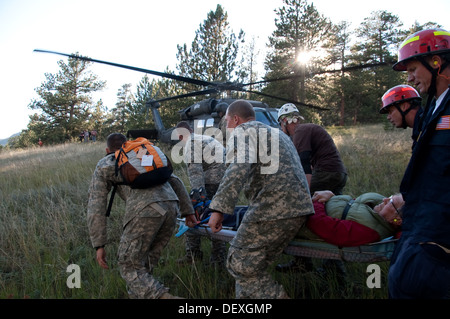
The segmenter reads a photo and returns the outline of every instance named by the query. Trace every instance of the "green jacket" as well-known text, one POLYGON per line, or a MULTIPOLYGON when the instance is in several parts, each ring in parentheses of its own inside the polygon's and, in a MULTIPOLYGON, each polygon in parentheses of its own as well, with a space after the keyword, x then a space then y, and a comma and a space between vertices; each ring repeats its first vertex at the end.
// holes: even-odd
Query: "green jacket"
POLYGON ((348 195, 341 195, 333 196, 326 204, 326 211, 328 216, 340 219, 352 220, 377 231, 381 239, 383 239, 393 235, 395 231, 394 227, 383 219, 380 215, 376 213, 373 209, 376 205, 380 204, 385 197, 376 193, 365 193, 354 199, 348 195), (348 205, 346 216, 343 215, 348 205))

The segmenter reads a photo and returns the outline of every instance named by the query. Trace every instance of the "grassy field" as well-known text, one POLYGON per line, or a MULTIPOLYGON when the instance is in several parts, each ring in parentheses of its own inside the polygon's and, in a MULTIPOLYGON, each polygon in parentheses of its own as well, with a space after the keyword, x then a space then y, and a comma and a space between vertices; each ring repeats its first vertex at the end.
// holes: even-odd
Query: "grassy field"
MULTIPOLYGON (((105 153, 105 146, 103 142, 87 144, 70 144, 14 151, 3 150, 0 155, 0 298, 127 298, 126 286, 120 276, 116 262, 116 250, 120 235, 121 220, 124 204, 120 199, 115 201, 109 223, 109 236, 111 244, 107 246, 110 269, 105 271, 97 265, 86 227, 86 211, 89 181, 97 162, 105 153), (81 271, 81 288, 68 288, 66 281, 71 273, 66 268, 71 264, 77 264, 81 271)), ((348 128, 328 128, 340 151, 349 175, 345 193, 356 197, 365 192, 376 192, 388 196, 398 191, 399 184, 410 155, 411 143, 410 130, 385 130, 382 124, 348 128)), ((154 274, 171 289, 172 293, 189 298, 234 298, 234 281, 225 269, 212 269, 206 261, 183 266, 177 264, 176 260, 184 255, 184 239, 173 237, 164 252, 159 266, 155 270, 154 274)), ((324 278, 315 272, 282 274, 272 271, 275 278, 285 286, 290 296, 296 298, 357 298, 370 299, 387 298, 387 262, 382 262, 382 287, 371 289, 366 286, 367 264, 347 263, 348 278, 344 287, 338 285, 336 276, 324 278)), ((180 165, 174 171, 186 182, 186 173, 180 165)), ((209 253, 209 241, 203 240, 205 254, 209 253)), ((278 262, 290 260, 291 256, 283 255, 278 262)))

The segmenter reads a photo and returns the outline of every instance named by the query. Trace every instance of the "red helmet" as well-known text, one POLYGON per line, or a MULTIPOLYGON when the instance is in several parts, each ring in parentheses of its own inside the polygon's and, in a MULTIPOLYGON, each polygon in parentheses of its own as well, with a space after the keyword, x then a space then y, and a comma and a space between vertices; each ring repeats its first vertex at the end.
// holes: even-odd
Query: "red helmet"
POLYGON ((393 69, 397 71, 406 71, 406 67, 405 62, 415 57, 441 53, 446 52, 450 52, 450 32, 443 29, 427 29, 415 33, 409 36, 400 44, 398 52, 398 62, 393 65, 393 69))
POLYGON ((416 99, 421 100, 419 93, 412 87, 408 85, 398 85, 388 90, 381 98, 382 102, 382 106, 380 110, 382 114, 388 113, 388 107, 394 104, 406 102, 406 101, 416 99))

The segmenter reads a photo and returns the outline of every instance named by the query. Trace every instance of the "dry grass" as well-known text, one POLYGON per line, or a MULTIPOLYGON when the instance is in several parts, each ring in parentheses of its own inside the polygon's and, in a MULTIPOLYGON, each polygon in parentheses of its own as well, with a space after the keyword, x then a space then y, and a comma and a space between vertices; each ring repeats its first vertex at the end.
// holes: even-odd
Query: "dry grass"
MULTIPOLYGON (((88 236, 85 217, 89 182, 97 161, 103 156, 105 147, 103 142, 87 144, 72 144, 12 151, 1 151, 0 157, 0 298, 127 298, 126 288, 115 264, 116 249, 120 234, 121 214, 124 204, 116 199, 109 222, 109 233, 111 244, 106 247, 112 269, 104 271, 96 263, 88 236), (69 289, 66 284, 67 276, 66 267, 73 263, 80 265, 82 281, 80 289, 69 289)), ((384 130, 381 125, 328 129, 333 136, 348 170, 349 178, 345 192, 354 196, 370 191, 387 195, 397 192, 400 181, 410 155, 410 130, 384 130)), ((184 255, 184 240, 173 237, 163 255, 160 266, 154 272, 174 293, 191 298, 234 298, 234 282, 226 270, 214 270, 206 263, 184 266, 179 265, 174 261, 184 255)), ((343 291, 336 283, 336 278, 324 279, 313 273, 305 274, 279 274, 274 272, 274 276, 285 285, 291 295, 300 298, 387 298, 385 276, 381 289, 365 288, 366 264, 348 265, 349 281, 343 291)), ((186 182, 187 178, 184 168, 178 165, 175 172, 186 182)), ((205 240, 203 249, 208 253, 210 245, 205 240)), ((280 261, 287 261, 291 256, 283 256, 280 261)), ((387 263, 382 263, 384 273, 387 269, 387 263)))

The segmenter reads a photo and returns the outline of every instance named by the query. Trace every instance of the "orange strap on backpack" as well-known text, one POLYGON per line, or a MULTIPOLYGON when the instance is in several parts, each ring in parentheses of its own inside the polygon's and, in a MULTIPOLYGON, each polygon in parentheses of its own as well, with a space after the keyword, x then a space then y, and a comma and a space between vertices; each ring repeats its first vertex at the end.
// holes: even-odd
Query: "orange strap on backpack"
MULTIPOLYGON (((164 166, 164 164, 160 156, 155 148, 150 146, 154 144, 142 137, 140 137, 133 141, 129 141, 125 142, 122 148, 115 153, 116 157, 118 160, 118 167, 120 167, 128 161, 128 157, 125 155, 132 150, 135 150, 135 153, 141 147, 145 147, 150 155, 152 155, 154 164, 158 169, 164 166)), ((155 167, 151 166, 147 166, 145 170, 149 171, 153 170, 155 167)))

